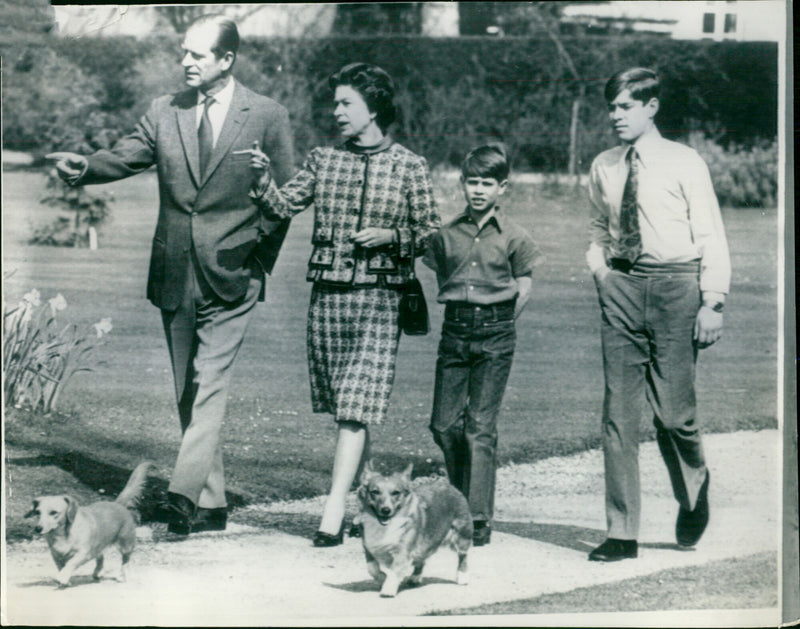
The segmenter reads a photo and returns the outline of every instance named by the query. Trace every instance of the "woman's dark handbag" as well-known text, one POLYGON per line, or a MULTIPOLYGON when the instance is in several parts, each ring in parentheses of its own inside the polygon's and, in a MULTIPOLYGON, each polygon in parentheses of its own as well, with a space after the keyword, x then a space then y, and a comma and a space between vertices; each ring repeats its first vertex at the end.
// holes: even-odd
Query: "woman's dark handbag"
POLYGON ((408 283, 401 287, 401 297, 399 305, 399 317, 398 321, 400 330, 408 335, 426 335, 430 330, 428 311, 421 283, 416 277, 414 268, 415 264, 414 241, 412 236, 411 251, 411 265, 408 283))

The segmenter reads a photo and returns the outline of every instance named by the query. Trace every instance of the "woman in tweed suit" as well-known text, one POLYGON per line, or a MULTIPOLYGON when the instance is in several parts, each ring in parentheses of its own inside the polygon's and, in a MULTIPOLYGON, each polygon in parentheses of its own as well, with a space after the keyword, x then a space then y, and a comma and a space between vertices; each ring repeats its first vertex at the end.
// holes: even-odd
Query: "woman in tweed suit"
POLYGON ((329 84, 334 94, 334 115, 345 141, 337 146, 312 149, 300 171, 280 189, 271 178, 268 158, 254 148, 251 163, 256 180, 251 195, 270 219, 288 218, 314 204, 315 220, 307 279, 313 283, 307 330, 308 355, 313 411, 331 413, 339 425, 331 487, 319 529, 314 538, 314 546, 333 546, 342 542, 346 498, 365 454, 368 437, 367 427, 384 420, 392 387, 400 332, 398 326, 399 287, 408 282, 412 259, 412 241, 415 255, 423 254, 428 238, 440 225, 426 160, 393 141, 386 131, 396 117, 393 80, 384 70, 369 64, 357 63, 346 66, 330 77, 329 84))

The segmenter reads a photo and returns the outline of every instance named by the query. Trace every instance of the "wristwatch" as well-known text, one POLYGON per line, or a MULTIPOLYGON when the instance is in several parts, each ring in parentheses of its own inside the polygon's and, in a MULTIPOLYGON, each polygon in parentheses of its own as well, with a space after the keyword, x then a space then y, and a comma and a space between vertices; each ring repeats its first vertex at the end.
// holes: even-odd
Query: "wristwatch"
POLYGON ((724 309, 724 303, 717 301, 715 302, 703 302, 703 306, 707 307, 718 313, 722 313, 724 309))

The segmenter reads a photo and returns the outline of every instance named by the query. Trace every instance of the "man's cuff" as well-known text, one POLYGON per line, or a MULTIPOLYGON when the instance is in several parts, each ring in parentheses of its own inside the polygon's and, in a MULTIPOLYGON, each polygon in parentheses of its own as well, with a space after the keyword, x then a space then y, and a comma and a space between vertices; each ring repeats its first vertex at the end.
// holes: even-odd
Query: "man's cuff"
POLYGON ((68 186, 73 186, 80 185, 80 182, 85 175, 88 170, 89 164, 87 159, 84 164, 83 170, 78 174, 71 177, 67 180, 68 186))

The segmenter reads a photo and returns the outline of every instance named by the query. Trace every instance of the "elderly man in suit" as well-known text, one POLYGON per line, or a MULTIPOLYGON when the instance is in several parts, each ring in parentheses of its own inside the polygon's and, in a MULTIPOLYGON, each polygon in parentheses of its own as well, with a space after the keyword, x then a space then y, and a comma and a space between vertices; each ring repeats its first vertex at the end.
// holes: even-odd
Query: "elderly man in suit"
POLYGON ((267 221, 247 196, 251 182, 250 159, 252 149, 260 147, 270 158, 276 178, 281 183, 291 175, 293 159, 289 121, 286 109, 271 99, 255 94, 233 79, 231 72, 238 51, 239 37, 235 23, 221 15, 206 15, 193 22, 184 36, 182 65, 189 90, 155 99, 133 132, 108 149, 86 157, 71 153, 51 153, 61 178, 73 185, 98 184, 128 177, 156 165, 160 200, 159 216, 153 240, 147 291, 148 298, 161 312, 172 364, 183 437, 167 495, 170 531, 179 534, 226 528, 227 512, 220 434, 231 371, 255 303, 264 297, 265 272, 270 274, 289 223, 267 221))

